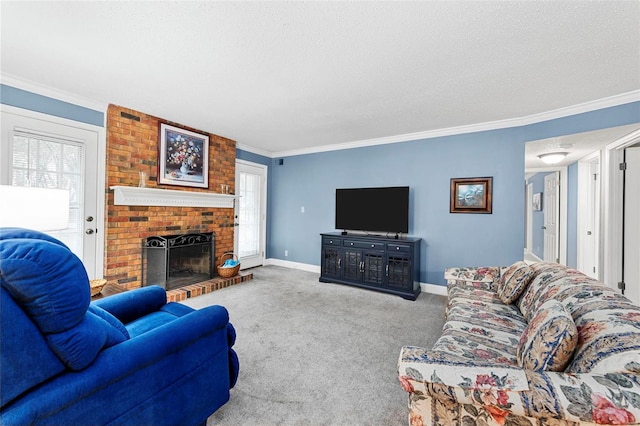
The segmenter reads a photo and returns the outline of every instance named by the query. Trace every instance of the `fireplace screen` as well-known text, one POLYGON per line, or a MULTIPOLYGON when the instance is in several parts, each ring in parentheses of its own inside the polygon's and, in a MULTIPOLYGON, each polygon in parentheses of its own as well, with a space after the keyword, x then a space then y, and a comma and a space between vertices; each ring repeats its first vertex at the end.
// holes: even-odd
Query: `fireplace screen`
POLYGON ((214 264, 215 240, 212 232, 204 233, 147 237, 142 243, 142 286, 159 285, 168 290, 208 280, 214 277, 215 269, 214 264))

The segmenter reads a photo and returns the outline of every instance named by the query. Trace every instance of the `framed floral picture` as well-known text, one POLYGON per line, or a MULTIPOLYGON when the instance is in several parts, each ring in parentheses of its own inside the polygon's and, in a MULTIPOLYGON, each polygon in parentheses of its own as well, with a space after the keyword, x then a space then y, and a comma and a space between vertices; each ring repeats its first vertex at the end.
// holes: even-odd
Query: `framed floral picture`
POLYGON ((208 188, 208 168, 209 136, 176 127, 162 122, 159 131, 159 140, 158 183, 161 184, 208 188))
POLYGON ((492 214, 492 177, 482 177, 480 178, 452 178, 450 185, 450 213, 479 213, 492 214))

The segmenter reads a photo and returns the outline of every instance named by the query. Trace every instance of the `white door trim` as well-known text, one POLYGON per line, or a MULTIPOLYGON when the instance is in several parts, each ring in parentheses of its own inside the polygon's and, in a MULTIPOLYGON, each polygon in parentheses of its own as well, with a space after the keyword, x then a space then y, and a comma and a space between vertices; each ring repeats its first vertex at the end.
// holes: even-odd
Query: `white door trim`
MULTIPOLYGON (((261 184, 261 190, 262 194, 261 199, 261 204, 260 208, 262 213, 260 235, 260 246, 259 248, 261 255, 263 266, 266 258, 266 234, 267 212, 268 167, 262 164, 240 159, 236 159, 236 171, 238 165, 244 165, 261 169, 264 171, 264 180, 261 184)), ((238 247, 238 226, 234 226, 234 252, 239 254, 238 247)), ((238 223, 237 210, 234 210, 234 223, 238 223)), ((237 178, 238 174, 236 173, 236 192, 239 192, 239 183, 237 178)))
POLYGON ((559 217, 560 180, 559 172, 554 172, 544 176, 543 204, 544 230, 544 241, 543 258, 545 262, 556 262, 560 263, 559 247, 560 231, 561 233, 559 217))
POLYGON ((532 254, 533 236, 533 226, 532 222, 533 220, 533 183, 527 183, 526 186, 526 241, 525 253, 532 254))
MULTIPOLYGON (((106 227, 105 216, 105 195, 103 191, 105 187, 106 147, 106 135, 104 127, 97 126, 68 119, 50 115, 25 109, 2 104, 0 107, 0 112, 13 114, 27 118, 80 129, 97 133, 97 155, 96 186, 100 192, 97 195, 96 212, 95 219, 97 224, 101 224, 96 235, 95 271, 86 271, 93 278, 101 278, 104 273, 104 251, 106 227)), ((7 167, 2 167, 2 173, 0 180, 5 181, 9 181, 9 171, 7 167)), ((0 151, 0 164, 8 160, 2 157, 7 155, 5 149, 6 144, 2 144, 3 148, 0 151)), ((6 136, 2 134, 2 139, 6 136)))
POLYGON ((640 142, 640 129, 639 129, 607 145, 603 151, 602 168, 602 207, 601 222, 603 230, 600 243, 601 256, 604 260, 602 275, 604 283, 613 289, 618 290, 617 283, 621 280, 622 272, 621 268, 622 248, 622 174, 618 167, 622 161, 624 148, 640 142))

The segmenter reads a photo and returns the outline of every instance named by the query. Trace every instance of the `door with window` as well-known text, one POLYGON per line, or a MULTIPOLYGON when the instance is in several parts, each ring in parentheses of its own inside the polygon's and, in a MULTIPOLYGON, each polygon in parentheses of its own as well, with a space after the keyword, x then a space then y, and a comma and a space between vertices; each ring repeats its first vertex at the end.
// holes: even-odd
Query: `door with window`
POLYGON ((263 265, 265 256, 266 234, 266 198, 267 166, 236 159, 236 193, 240 197, 236 199, 235 212, 234 250, 241 264, 241 269, 249 268, 263 265))
MULTIPOLYGON (((1 168, 0 183, 7 185, 69 190, 70 195, 69 222, 67 229, 46 232, 66 244, 82 261, 90 278, 102 277, 102 263, 97 234, 103 232, 103 214, 99 214, 98 168, 98 132, 76 126, 68 120, 52 118, 48 119, 40 115, 36 118, 28 112, 24 114, 9 112, 3 108, 0 159, 1 168)), ((46 214, 47 206, 42 206, 42 213, 46 214)))

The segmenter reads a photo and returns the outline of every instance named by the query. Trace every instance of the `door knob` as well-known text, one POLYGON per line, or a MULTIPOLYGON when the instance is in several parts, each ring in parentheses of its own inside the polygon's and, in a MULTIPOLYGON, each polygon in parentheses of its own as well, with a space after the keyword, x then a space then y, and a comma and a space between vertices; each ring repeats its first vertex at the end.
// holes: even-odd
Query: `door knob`
POLYGON ((87 222, 91 222, 95 219, 91 216, 87 216, 89 217, 86 217, 86 220, 87 222))
POLYGON ((92 229, 88 229, 84 232, 89 235, 90 235, 94 233, 95 231, 92 229))

